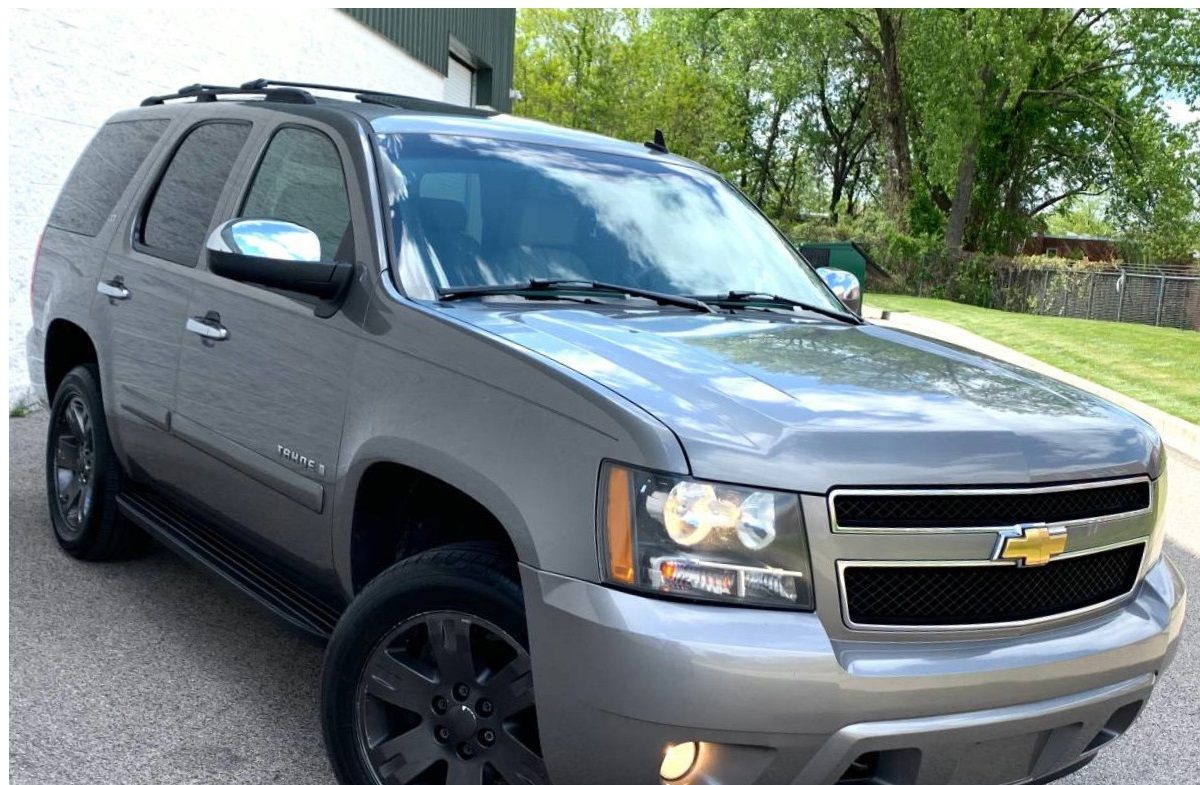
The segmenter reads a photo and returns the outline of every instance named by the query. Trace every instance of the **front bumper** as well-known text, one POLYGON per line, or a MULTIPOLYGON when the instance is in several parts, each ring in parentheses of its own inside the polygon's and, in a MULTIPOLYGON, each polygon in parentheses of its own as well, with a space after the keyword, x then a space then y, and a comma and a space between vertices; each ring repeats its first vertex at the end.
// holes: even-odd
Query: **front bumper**
POLYGON ((522 567, 543 752, 553 780, 568 785, 659 785, 658 770, 666 744, 692 740, 704 742, 700 761, 683 785, 834 785, 861 755, 880 780, 897 785, 981 785, 1034 782, 1087 762, 1101 745, 1121 734, 1144 705, 1161 670, 1170 663, 1183 621, 1185 589, 1176 569, 1164 558, 1150 570, 1136 595, 1124 606, 1100 617, 1022 636, 969 641, 833 640, 816 614, 709 606, 653 599, 522 567))

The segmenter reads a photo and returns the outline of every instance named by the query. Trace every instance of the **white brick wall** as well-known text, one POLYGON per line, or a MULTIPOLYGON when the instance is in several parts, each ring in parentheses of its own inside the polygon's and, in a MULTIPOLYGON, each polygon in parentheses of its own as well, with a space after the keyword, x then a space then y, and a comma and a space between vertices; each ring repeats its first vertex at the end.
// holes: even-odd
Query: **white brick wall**
POLYGON ((85 9, 17 9, 10 12, 10 101, 9 105, 10 215, 9 364, 10 406, 29 400, 31 391, 25 361, 25 336, 31 320, 28 295, 33 249, 63 180, 95 130, 114 112, 133 107, 147 95, 171 92, 190 83, 238 84, 259 77, 349 85, 442 99, 445 79, 379 35, 340 12, 328 9, 289 9, 286 14, 272 10, 188 9, 130 9, 117 11, 85 9))

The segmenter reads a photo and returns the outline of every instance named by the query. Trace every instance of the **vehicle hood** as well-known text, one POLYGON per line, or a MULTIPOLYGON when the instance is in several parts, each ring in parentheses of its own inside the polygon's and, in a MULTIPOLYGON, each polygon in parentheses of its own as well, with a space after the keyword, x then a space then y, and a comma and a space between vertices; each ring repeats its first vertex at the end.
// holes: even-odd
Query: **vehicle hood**
POLYGON ((593 379, 652 414, 678 436, 695 477, 822 494, 835 486, 996 484, 1054 482, 1161 472, 1162 448, 1158 435, 1146 422, 1106 401, 1034 373, 964 350, 889 328, 763 314, 711 315, 564 306, 501 306, 479 302, 454 305, 453 315, 593 379))

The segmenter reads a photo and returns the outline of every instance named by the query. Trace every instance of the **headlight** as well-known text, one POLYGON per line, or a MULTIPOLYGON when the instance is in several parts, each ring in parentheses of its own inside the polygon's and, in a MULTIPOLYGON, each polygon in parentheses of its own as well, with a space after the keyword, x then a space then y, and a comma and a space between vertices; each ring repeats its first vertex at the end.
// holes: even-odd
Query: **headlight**
POLYGON ((807 545, 797 496, 653 473, 608 463, 602 474, 600 513, 605 574, 610 582, 640 589, 693 598, 803 609, 813 608, 807 545))

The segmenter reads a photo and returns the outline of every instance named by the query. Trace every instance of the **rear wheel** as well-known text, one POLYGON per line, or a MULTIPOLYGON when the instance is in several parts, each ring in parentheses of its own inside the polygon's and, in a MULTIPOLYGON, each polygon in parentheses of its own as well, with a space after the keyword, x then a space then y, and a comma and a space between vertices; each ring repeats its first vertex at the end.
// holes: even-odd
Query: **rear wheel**
POLYGON ((134 525, 118 515, 116 501, 121 472, 107 430, 96 365, 81 365, 67 373, 57 389, 51 409, 46 458, 48 498, 54 533, 61 547, 74 557, 87 560, 104 560, 125 557, 137 551, 143 540, 143 534, 134 525))
POLYGON ((538 741, 532 677, 520 589, 511 567, 493 550, 447 546, 414 556, 385 571, 365 589, 340 621, 326 656, 323 679, 323 709, 326 740, 338 779, 346 785, 549 785, 538 741))

